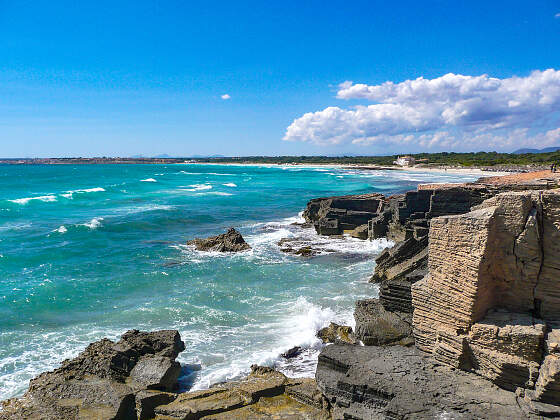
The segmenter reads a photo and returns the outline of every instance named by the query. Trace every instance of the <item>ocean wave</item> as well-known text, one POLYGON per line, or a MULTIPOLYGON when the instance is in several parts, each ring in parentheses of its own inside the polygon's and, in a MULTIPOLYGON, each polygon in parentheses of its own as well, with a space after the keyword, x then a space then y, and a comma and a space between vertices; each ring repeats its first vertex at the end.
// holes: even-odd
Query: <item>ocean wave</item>
POLYGON ((187 191, 198 191, 211 189, 213 188, 212 185, 206 184, 193 184, 188 186, 192 188, 184 189, 187 191))
POLYGON ((229 187, 236 187, 238 186, 234 183, 225 183, 222 185, 229 187))
POLYGON ((15 230, 22 230, 30 227, 33 225, 30 223, 13 223, 9 222, 0 226, 0 232, 4 231, 15 230))
POLYGON ((230 193, 224 192, 220 192, 214 191, 212 192, 205 192, 197 193, 196 195, 200 196, 203 195, 209 195, 226 196, 230 196, 235 195, 230 193))
POLYGON ((62 233, 62 234, 67 232, 67 228, 63 225, 60 226, 60 227, 52 231, 55 232, 62 233))
POLYGON ((57 201, 57 200, 56 196, 51 194, 51 195, 38 196, 32 197, 28 197, 10 200, 7 201, 9 201, 17 204, 24 205, 29 203, 30 201, 35 200, 45 202, 52 202, 57 201))
POLYGON ((98 218, 93 218, 88 222, 84 223, 83 226, 85 226, 93 230, 93 229, 97 229, 98 227, 102 226, 101 221, 105 219, 102 217, 96 217, 98 218))
POLYGON ((156 182, 158 181, 153 178, 148 178, 146 179, 142 179, 141 182, 156 182))
POLYGON ((66 198, 71 199, 73 198, 73 194, 87 193, 98 192, 102 192, 106 191, 104 188, 100 187, 93 187, 95 188, 83 189, 69 190, 62 194, 60 194, 61 196, 66 198))

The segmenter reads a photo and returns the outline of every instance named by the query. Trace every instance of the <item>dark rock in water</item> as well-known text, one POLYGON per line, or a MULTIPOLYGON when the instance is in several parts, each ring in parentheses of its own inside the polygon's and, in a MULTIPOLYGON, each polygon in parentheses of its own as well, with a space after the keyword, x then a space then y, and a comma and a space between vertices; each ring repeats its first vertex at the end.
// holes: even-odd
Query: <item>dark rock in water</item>
POLYGON ((411 313, 390 312, 385 310, 379 299, 357 300, 354 315, 356 323, 356 337, 368 346, 387 345, 411 345, 415 342, 412 338, 411 313))
POLYGON ((282 252, 305 257, 311 257, 323 254, 333 253, 335 250, 324 248, 324 243, 320 244, 306 238, 301 238, 297 237, 295 238, 284 238, 277 242, 277 244, 282 252))
POLYGON ((204 251, 233 252, 237 252, 247 250, 251 248, 245 241, 241 234, 233 228, 230 228, 226 233, 204 239, 196 238, 196 239, 187 241, 187 245, 193 245, 197 250, 204 251))
POLYGON ((299 346, 296 346, 292 348, 281 354, 282 357, 286 359, 290 359, 298 356, 302 353, 303 349, 299 346))
POLYGON ((152 332, 141 332, 137 330, 132 330, 125 333, 118 342, 105 339, 92 343, 74 359, 64 361, 59 369, 44 373, 31 380, 28 392, 22 398, 9 400, 4 403, 4 411, 0 412, 0 419, 136 419, 139 413, 148 413, 155 401, 170 401, 173 395, 160 391, 170 391, 176 386, 181 366, 174 360, 185 347, 177 331, 167 330, 152 332))
POLYGON ((320 353, 316 374, 316 380, 319 388, 332 404, 332 415, 334 419, 524 419, 534 420, 543 418, 521 408, 516 394, 500 389, 477 375, 456 370, 437 364, 414 348, 408 348, 399 346, 387 347, 372 347, 333 345, 327 347, 320 353))
POLYGON ((344 326, 331 322, 330 325, 321 329, 317 333, 317 337, 321 339, 325 343, 338 343, 357 344, 356 338, 351 327, 347 326, 344 326))

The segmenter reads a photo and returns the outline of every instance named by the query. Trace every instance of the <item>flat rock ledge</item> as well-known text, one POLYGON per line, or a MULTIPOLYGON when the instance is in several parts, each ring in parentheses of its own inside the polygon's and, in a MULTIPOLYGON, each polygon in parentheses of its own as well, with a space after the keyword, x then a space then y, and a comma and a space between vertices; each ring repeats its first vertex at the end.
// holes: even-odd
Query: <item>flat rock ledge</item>
POLYGON ((212 236, 204 239, 198 238, 187 241, 187 245, 191 245, 200 251, 229 252, 238 252, 251 249, 250 245, 247 243, 239 232, 233 228, 229 228, 227 232, 216 236, 212 236))
POLYGON ((326 346, 319 356, 316 379, 319 388, 332 405, 332 419, 489 419, 540 419, 553 413, 558 407, 541 404, 538 408, 534 403, 526 402, 523 396, 502 389, 477 375, 448 367, 440 364, 413 347, 392 346, 388 347, 335 345, 326 346))

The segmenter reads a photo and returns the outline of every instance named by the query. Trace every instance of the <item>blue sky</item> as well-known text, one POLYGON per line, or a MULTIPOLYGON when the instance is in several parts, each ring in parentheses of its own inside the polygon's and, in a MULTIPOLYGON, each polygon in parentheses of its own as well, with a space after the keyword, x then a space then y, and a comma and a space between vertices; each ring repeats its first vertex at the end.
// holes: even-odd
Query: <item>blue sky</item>
POLYGON ((68 156, 191 155, 381 154, 428 150, 512 150, 524 146, 560 144, 560 72, 544 70, 560 68, 560 1, 476 1, 462 2, 440 1, 269 2, 81 1, 0 1, 0 157, 68 156), (402 83, 422 77, 418 83, 402 83))

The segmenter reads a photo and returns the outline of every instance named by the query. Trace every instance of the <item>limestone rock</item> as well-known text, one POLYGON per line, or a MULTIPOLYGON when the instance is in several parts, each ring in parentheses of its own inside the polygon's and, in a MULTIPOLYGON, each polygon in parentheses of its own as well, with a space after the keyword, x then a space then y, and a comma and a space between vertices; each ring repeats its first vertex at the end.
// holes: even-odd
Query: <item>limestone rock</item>
POLYGON ((439 418, 462 419, 539 419, 540 416, 525 412, 519 407, 515 394, 495 387, 488 381, 477 375, 456 370, 435 363, 416 349, 398 346, 384 347, 371 347, 331 345, 324 348, 319 357, 316 379, 319 388, 332 404, 333 419, 435 419, 439 418))
POLYGON ((329 418, 328 404, 316 387, 315 381, 307 379, 297 379, 291 380, 273 369, 256 365, 251 367, 252 371, 250 375, 242 381, 225 383, 207 390, 180 394, 173 402, 155 407, 156 419, 229 419, 303 419, 316 420, 329 418))
POLYGON ((233 228, 230 228, 226 233, 204 239, 196 238, 196 239, 187 241, 187 245, 193 245, 197 250, 204 251, 233 252, 237 252, 247 250, 251 248, 245 241, 241 234, 233 228))
MULTIPOLYGON (((360 226, 367 225, 370 220, 382 213, 385 203, 385 197, 380 194, 365 194, 361 195, 342 196, 313 199, 308 203, 303 215, 306 221, 313 224, 318 234, 325 235, 337 235, 352 231, 360 226)), ((362 227, 362 236, 364 235, 362 227)))

